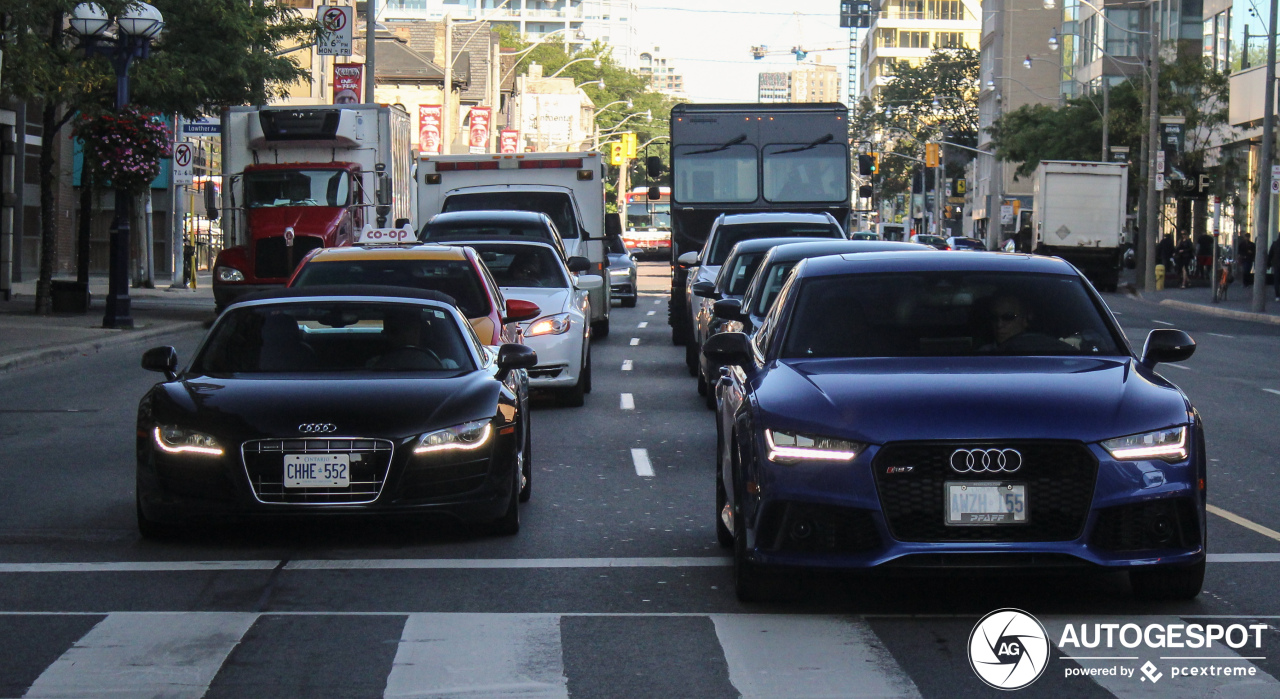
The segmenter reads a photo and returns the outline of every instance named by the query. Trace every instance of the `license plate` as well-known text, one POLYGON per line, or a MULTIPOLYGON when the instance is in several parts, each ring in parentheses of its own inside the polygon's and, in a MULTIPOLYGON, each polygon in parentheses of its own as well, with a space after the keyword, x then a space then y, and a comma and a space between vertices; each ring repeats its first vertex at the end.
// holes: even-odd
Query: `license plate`
POLYGON ((286 488, 324 487, 349 487, 350 454, 285 454, 283 482, 286 488))
POLYGON ((947 482, 946 487, 946 524, 954 526, 1006 524, 1022 524, 1027 522, 1026 485, 997 482, 969 482, 965 483, 947 482))

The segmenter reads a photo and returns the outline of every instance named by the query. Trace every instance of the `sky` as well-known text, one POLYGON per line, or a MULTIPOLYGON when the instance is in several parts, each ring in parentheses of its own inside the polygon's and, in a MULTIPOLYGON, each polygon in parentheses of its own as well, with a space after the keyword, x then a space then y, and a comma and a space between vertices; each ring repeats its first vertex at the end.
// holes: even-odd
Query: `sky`
POLYGON ((771 52, 789 51, 796 44, 813 51, 806 60, 811 61, 820 54, 823 63, 836 65, 840 75, 841 95, 847 95, 848 29, 839 28, 839 0, 662 0, 637 0, 637 28, 640 50, 655 47, 684 78, 686 92, 693 102, 757 101, 757 77, 760 72, 790 70, 798 65, 794 55, 785 52, 754 61, 750 52, 752 46, 767 45, 771 52), (817 53, 816 49, 836 49, 817 53))

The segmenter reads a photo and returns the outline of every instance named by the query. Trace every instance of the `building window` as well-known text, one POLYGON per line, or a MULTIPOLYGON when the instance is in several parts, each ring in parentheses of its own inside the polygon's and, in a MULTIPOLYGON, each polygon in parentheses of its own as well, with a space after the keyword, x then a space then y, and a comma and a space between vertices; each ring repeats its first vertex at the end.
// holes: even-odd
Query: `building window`
POLYGON ((883 28, 878 31, 877 38, 877 46, 887 48, 891 48, 896 47, 897 33, 896 29, 888 28, 883 28))
POLYGON ((903 31, 899 33, 899 46, 903 48, 929 48, 929 40, 930 32, 924 31, 903 31))
POLYGON ((963 32, 938 32, 935 36, 934 48, 959 48, 963 46, 963 32))
POLYGON ((930 18, 940 20, 960 20, 964 19, 963 12, 963 6, 959 0, 930 0, 928 3, 930 18))

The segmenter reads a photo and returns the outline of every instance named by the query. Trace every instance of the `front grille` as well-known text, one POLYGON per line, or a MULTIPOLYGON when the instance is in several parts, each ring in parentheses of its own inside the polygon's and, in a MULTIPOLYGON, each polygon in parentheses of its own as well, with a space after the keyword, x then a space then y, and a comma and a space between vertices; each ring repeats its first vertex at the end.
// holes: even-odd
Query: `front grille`
POLYGON ((392 458, 393 446, 389 440, 359 439, 272 439, 246 442, 242 446, 242 456, 248 478, 256 497, 263 503, 316 505, 325 504, 356 504, 372 502, 380 493, 392 458), (284 454, 342 453, 352 455, 348 486, 344 488, 332 487, 284 488, 284 454))
POLYGON ((457 463, 441 465, 432 463, 412 464, 406 469, 399 497, 408 500, 429 499, 462 494, 477 489, 483 485, 488 476, 490 459, 485 458, 457 463))
POLYGON ((880 500, 890 532, 897 540, 915 542, 966 541, 1069 541, 1081 535, 1092 501, 1098 465, 1091 452, 1082 443, 1061 441, 1021 441, 974 443, 940 442, 907 442, 886 444, 877 454, 872 465, 880 500), (945 484, 949 481, 1006 481, 1026 484, 1027 523, 983 526, 946 526, 945 521, 945 484), (1023 465, 1014 473, 955 473, 950 466, 950 455, 958 448, 1014 448, 1023 454, 1023 465))
POLYGON ((528 375, 530 379, 541 378, 555 378, 559 377, 566 367, 563 365, 555 365, 551 366, 536 366, 527 370, 528 375))
MULTIPOLYGON (((289 249, 285 244, 283 236, 260 238, 255 243, 255 276, 259 279, 286 278, 292 274, 293 268, 289 263, 289 249)), ((293 249, 293 262, 295 266, 312 250, 323 246, 322 238, 300 235, 295 237, 293 249)))
POLYGON ((849 553, 880 548, 881 540, 870 511, 836 506, 790 502, 781 502, 771 505, 762 518, 759 530, 758 545, 762 551, 792 552, 849 553))
POLYGON ((1200 539, 1195 505, 1189 498, 1176 498, 1107 508, 1100 511, 1090 538, 1091 545, 1103 550, 1118 552, 1161 549, 1186 549, 1198 546, 1200 539))

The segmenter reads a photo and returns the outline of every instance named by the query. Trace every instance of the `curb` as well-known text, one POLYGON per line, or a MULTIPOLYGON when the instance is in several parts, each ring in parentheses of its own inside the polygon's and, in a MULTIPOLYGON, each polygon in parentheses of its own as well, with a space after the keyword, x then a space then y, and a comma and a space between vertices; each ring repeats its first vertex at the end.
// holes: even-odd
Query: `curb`
POLYGON ((1192 303, 1170 299, 1160 300, 1159 305, 1226 318, 1275 325, 1280 325, 1280 316, 1266 314, 1241 311, 1192 303))
POLYGON ((168 324, 137 331, 125 331, 118 335, 74 344, 32 350, 7 356, 0 356, 0 374, 15 370, 53 362, 76 355, 99 352, 105 349, 130 345, 164 335, 202 327, 202 323, 195 321, 168 324))

